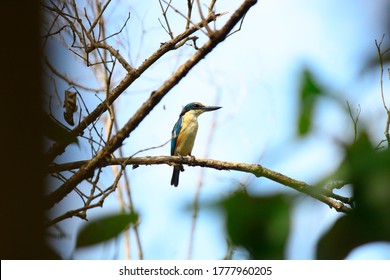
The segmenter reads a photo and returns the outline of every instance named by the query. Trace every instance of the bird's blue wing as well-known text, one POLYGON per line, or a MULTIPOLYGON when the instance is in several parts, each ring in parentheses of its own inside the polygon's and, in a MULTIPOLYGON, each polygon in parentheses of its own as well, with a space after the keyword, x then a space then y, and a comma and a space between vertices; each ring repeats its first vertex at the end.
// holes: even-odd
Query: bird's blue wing
POLYGON ((177 139, 178 136, 181 129, 182 123, 182 117, 181 115, 179 119, 176 123, 173 128, 172 132, 171 149, 171 155, 174 155, 177 139))

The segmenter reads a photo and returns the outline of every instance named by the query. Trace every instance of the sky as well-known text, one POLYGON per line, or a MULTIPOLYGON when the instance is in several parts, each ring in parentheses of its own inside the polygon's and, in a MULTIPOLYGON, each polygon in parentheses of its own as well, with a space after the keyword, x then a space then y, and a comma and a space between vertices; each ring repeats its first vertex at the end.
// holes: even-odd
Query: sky
MULTIPOLYGON (((246 14, 241 30, 228 38, 194 68, 159 104, 124 143, 124 153, 130 155, 142 149, 160 145, 170 139, 171 130, 183 106, 190 102, 197 101, 205 104, 223 106, 221 110, 199 116, 199 129, 193 155, 204 158, 208 147, 210 159, 258 164, 313 185, 336 169, 343 156, 335 140, 350 139, 353 135, 352 122, 337 103, 323 99, 316 110, 313 133, 305 139, 299 139, 295 133, 298 105, 299 76, 304 66, 310 69, 322 85, 355 108, 360 105, 362 122, 381 124, 369 127, 372 137, 377 142, 383 138, 385 116, 380 97, 378 72, 363 73, 367 58, 376 56, 375 39, 380 40, 385 30, 379 19, 385 16, 382 6, 386 1, 340 0, 316 1, 304 0, 280 1, 261 1, 246 14), (210 144, 208 141, 213 121, 216 125, 210 144)), ((134 206, 141 215, 140 233, 145 259, 187 259, 188 253, 192 212, 187 209, 192 202, 200 174, 201 168, 187 167, 181 175, 179 188, 174 188, 169 184, 172 171, 170 166, 147 166, 128 171, 131 181, 134 206)), ((123 33, 109 41, 137 66, 163 42, 169 39, 158 20, 164 20, 157 1, 118 1, 114 7, 110 7, 106 21, 112 30, 118 30, 130 11, 131 17, 123 33)), ((314 246, 319 238, 340 215, 325 205, 310 198, 300 197, 293 210, 293 227, 286 253, 287 259, 311 259, 315 257, 314 246)), ((135 82, 115 104, 119 123, 123 125, 156 88, 182 63, 191 55, 194 49, 187 47, 171 53, 146 72, 144 78, 135 82)), ((234 190, 237 182, 251 182, 247 190, 252 194, 264 195, 282 192, 297 193, 282 186, 278 186, 265 179, 257 179, 245 174, 207 169, 199 201, 206 203, 226 196, 234 190)), ((199 214, 195 237, 193 259, 222 259, 227 251, 224 238, 224 217, 218 212, 203 207, 199 214)), ((64 258, 87 259, 123 258, 123 237, 104 245, 72 252, 76 234, 83 222, 74 218, 61 224, 68 234, 67 238, 56 241, 64 258)), ((80 82, 91 80, 91 74, 76 67, 80 63, 73 57, 65 57, 62 46, 57 46, 52 63, 64 72, 78 77, 80 82)), ((348 258, 355 259, 390 259, 390 244, 372 244, 355 250, 348 258)), ((106 200, 103 208, 90 211, 90 218, 119 211, 117 198, 114 194, 106 200)), ((216 26, 221 26, 239 5, 241 1, 219 1, 216 7, 218 12, 228 12, 216 26)), ((89 149, 73 146, 68 153, 58 158, 58 162, 88 157, 89 149)), ((139 154, 139 156, 170 155, 170 145, 139 154)), ((175 34, 179 33, 184 20, 172 11, 170 17, 175 34)), ((70 195, 66 201, 50 214, 55 216, 74 203, 78 196, 70 195)), ((93 94, 88 92, 84 97, 92 109, 101 101, 93 94)), ((108 170, 103 181, 108 185, 113 179, 108 170)), ((132 236, 132 256, 136 258, 137 250, 132 236)), ((245 252, 239 250, 234 254, 235 258, 245 257, 245 252)), ((205 41, 204 35, 200 35, 198 45, 205 41)), ((118 70, 116 82, 123 73, 118 70)), ((350 194, 347 188, 341 194, 350 194)), ((67 84, 59 84, 66 90, 67 84)), ((54 101, 52 106, 61 106, 54 101)))

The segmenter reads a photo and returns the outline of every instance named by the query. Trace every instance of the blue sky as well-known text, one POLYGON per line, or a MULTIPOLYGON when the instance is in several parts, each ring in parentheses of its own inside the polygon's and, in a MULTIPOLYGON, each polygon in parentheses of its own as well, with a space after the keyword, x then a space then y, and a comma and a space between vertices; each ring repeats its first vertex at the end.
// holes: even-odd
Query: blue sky
MULTIPOLYGON (((261 1, 247 14, 241 31, 231 36, 195 67, 186 78, 168 94, 125 142, 124 153, 130 155, 141 149, 157 146, 169 140, 171 131, 183 105, 193 101, 222 106, 221 110, 200 116, 198 134, 193 153, 196 157, 204 157, 212 122, 216 120, 216 128, 209 149, 209 158, 221 160, 260 164, 299 180, 314 184, 337 168, 343 156, 335 140, 353 138, 352 122, 336 103, 324 100, 317 109, 314 121, 314 133, 305 139, 298 139, 295 134, 299 75, 303 67, 308 67, 325 87, 355 108, 360 104, 362 122, 380 124, 370 129, 375 141, 382 139, 385 120, 379 89, 379 75, 361 74, 367 57, 376 55, 374 40, 379 39, 386 30, 378 20, 386 15, 380 5, 383 1, 294 0, 290 1, 261 1)), ((201 170, 190 166, 181 174, 179 188, 170 187, 171 166, 148 166, 129 171, 135 207, 141 215, 140 233, 145 259, 187 259, 192 213, 186 209, 192 202, 201 170)), ((158 4, 145 1, 120 1, 111 11, 107 23, 113 31, 118 29, 130 10, 132 15, 127 27, 121 36, 110 41, 136 66, 168 38, 157 19, 162 19, 158 4), (130 44, 123 44, 130 37, 130 44)), ((323 204, 301 196, 293 212, 294 225, 286 255, 290 259, 314 259, 314 246, 319 237, 340 215, 323 204)), ((194 50, 188 47, 169 54, 144 74, 145 78, 135 82, 115 104, 120 124, 124 124, 155 88, 159 86, 194 50)), ((249 191, 254 194, 270 194, 278 192, 295 192, 264 179, 255 179, 245 174, 206 169, 200 200, 206 202, 224 197, 234 190, 235 183, 251 180, 249 191)), ((207 209, 200 210, 194 245, 193 259, 221 259, 227 251, 224 236, 224 216, 207 209)), ((123 238, 105 245, 78 251, 72 256, 77 259, 123 258, 122 242, 123 238)), ((373 247, 356 250, 350 258, 390 258, 390 244, 377 244, 373 247)), ((59 242, 64 257, 68 257, 74 242, 74 237, 81 222, 74 218, 62 224, 69 234, 68 238, 59 242)), ((91 211, 90 218, 118 210, 117 199, 114 193, 105 203, 104 208, 91 211)), ((241 1, 222 1, 216 6, 218 12, 229 11, 221 23, 232 14, 241 1)), ((67 63, 58 62, 58 67, 66 73, 72 74, 78 62, 70 58, 64 58, 60 47, 58 53, 67 63)), ((72 157, 88 158, 88 148, 69 148, 72 157)), ((139 156, 169 154, 169 144, 161 148, 143 153, 139 156)), ((100 101, 90 92, 85 98, 92 109, 100 101)), ((80 82, 90 79, 91 74, 82 70, 76 74, 80 82)), ((182 18, 172 13, 172 26, 182 26, 182 18)), ((109 169, 103 182, 108 185, 112 180, 109 169)), ((132 237, 132 256, 136 257, 136 246, 132 237)), ((60 213, 64 209, 61 204, 55 212, 60 213)), ((77 196, 69 196, 68 203, 72 201, 77 196)), ((69 160, 65 154, 59 161, 69 160)), ((117 82, 123 73, 117 72, 117 82)), ((243 252, 237 252, 235 256, 239 258, 243 252)), ((199 44, 205 39, 200 35, 199 44)))

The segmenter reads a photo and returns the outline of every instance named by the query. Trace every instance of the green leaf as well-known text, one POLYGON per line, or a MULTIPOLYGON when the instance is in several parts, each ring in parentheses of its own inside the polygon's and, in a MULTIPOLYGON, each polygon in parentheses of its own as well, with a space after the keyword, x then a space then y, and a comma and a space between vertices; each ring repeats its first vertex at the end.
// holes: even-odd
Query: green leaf
POLYGON ((249 252, 251 259, 283 259, 286 244, 290 227, 290 205, 288 197, 284 195, 278 195, 267 197, 252 197, 243 192, 237 192, 219 204, 226 213, 227 220, 226 223, 226 229, 231 242, 234 246, 242 246, 249 252))
POLYGON ((129 214, 117 214, 105 217, 100 218, 93 221, 88 222, 80 231, 77 238, 76 247, 77 248, 94 245, 103 242, 107 241, 117 236, 132 224, 135 224, 138 220, 138 215, 135 213, 131 213, 129 214))
POLYGON ((335 224, 320 240, 317 246, 317 258, 322 259, 344 259, 348 255, 350 251, 359 246, 370 242, 381 241, 390 241, 390 221, 389 217, 390 209, 390 150, 388 149, 379 151, 374 148, 370 142, 367 134, 363 133, 358 137, 356 142, 351 145, 346 147, 346 155, 344 160, 336 173, 339 177, 341 175, 352 185, 355 208, 351 214, 341 217, 335 224))
POLYGON ((312 124, 313 112, 319 96, 321 96, 323 92, 321 88, 317 82, 314 78, 312 74, 308 69, 304 69, 301 77, 301 81, 299 90, 300 96, 300 110, 299 114, 297 131, 299 136, 304 136, 310 132, 312 124))

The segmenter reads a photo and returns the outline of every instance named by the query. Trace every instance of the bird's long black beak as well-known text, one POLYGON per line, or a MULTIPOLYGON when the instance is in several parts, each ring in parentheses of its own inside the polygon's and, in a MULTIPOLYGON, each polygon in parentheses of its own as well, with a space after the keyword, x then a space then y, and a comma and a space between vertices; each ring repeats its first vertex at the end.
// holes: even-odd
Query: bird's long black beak
POLYGON ((207 111, 212 111, 217 110, 223 107, 217 106, 206 106, 201 109, 206 112, 207 111))

